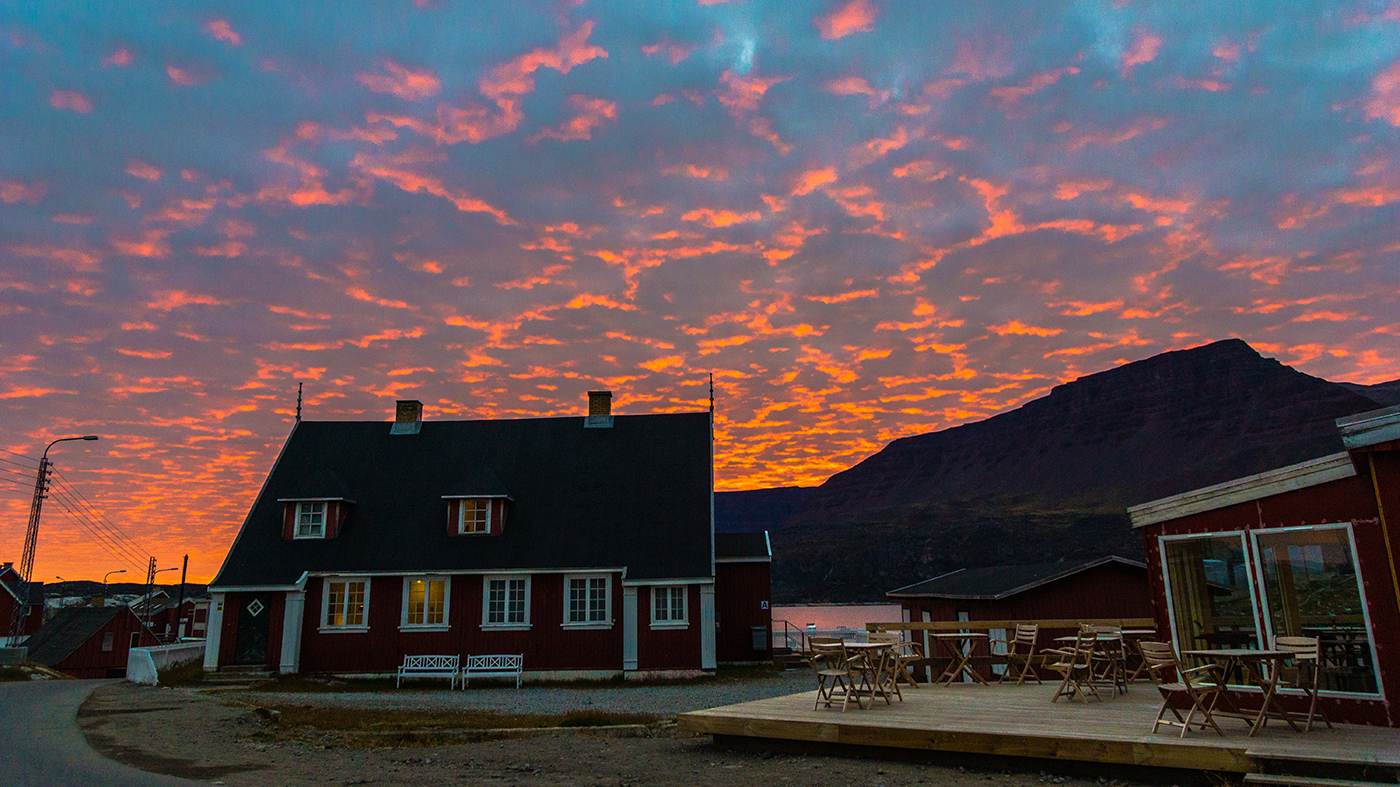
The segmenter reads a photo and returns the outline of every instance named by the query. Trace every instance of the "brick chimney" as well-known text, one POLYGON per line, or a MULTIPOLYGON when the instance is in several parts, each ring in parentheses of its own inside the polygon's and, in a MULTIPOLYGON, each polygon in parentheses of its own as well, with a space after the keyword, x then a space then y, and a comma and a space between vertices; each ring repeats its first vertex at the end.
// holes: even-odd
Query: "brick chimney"
POLYGON ((391 428, 391 434, 395 435, 410 434, 418 434, 422 424, 422 414, 423 404, 417 400, 398 400, 396 403, 395 420, 391 428))
POLYGON ((584 423, 585 428, 611 428, 613 424, 613 417, 611 413, 611 405, 612 391, 600 390, 598 391, 588 391, 589 405, 588 413, 584 423))

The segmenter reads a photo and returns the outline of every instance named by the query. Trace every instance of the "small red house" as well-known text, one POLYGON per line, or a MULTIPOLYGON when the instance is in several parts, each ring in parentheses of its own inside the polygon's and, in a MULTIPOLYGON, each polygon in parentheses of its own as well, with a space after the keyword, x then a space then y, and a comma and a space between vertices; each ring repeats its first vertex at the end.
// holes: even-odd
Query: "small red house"
MULTIPOLYGON (((292 673, 392 675, 407 655, 523 654, 526 679, 698 674, 715 670, 718 585, 713 518, 712 413, 704 412, 613 416, 609 391, 591 392, 588 416, 505 420, 425 421, 417 401, 399 401, 393 422, 297 422, 213 583, 205 666, 210 671, 236 666, 292 673)), ((736 606, 735 622, 743 627, 768 592, 765 584, 760 595, 736 606)), ((758 583, 742 582, 735 571, 734 593, 759 593, 758 583)))
POLYGON ((124 677, 130 648, 158 645, 155 638, 130 609, 124 606, 104 607, 63 607, 24 644, 28 650, 27 659, 77 678, 99 678, 124 677))
MULTIPOLYGON (((1308 636, 1320 639, 1323 667, 1319 700, 1330 720, 1400 727, 1400 709, 1388 696, 1400 683, 1400 587, 1395 559, 1400 549, 1400 406, 1337 419, 1344 452, 1139 505, 1128 510, 1134 524, 1144 535, 1159 632, 1168 632, 1179 651, 1233 646, 1269 647, 1274 636, 1308 636)), ((1286 703, 1302 700, 1285 692, 1286 703)))
POLYGON ((162 590, 147 598, 139 599, 130 605, 139 618, 149 621, 149 627, 162 642, 172 642, 182 639, 204 639, 207 632, 207 618, 211 599, 206 595, 199 597, 188 596, 181 600, 170 597, 167 591, 162 590))
MULTIPOLYGON (((1143 563, 1118 556, 1107 556, 1081 563, 1062 562, 956 570, 885 594, 901 604, 904 622, 1004 620, 1009 621, 1148 618, 1152 616, 1148 572, 1143 563)), ((1037 648, 1053 647, 1053 638, 1071 631, 1045 630, 1040 631, 1037 648)), ((989 642, 1005 642, 1010 632, 1005 629, 991 629, 989 642)), ((924 642, 926 652, 936 656, 929 648, 932 643, 924 642)))
POLYGON ((771 625, 771 544, 767 531, 758 533, 715 533, 716 637, 717 659, 723 663, 772 662, 771 625))
POLYGON ((39 582, 25 583, 18 571, 13 568, 13 564, 7 562, 0 566, 0 641, 4 641, 11 633, 10 629, 16 605, 26 607, 21 627, 21 636, 27 636, 37 631, 43 623, 44 614, 44 584, 39 582))

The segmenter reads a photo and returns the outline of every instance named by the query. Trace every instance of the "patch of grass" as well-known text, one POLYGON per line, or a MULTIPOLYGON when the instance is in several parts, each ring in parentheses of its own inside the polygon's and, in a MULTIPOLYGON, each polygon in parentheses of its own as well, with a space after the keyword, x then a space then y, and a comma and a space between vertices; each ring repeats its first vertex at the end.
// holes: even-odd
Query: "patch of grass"
POLYGON ((0 667, 0 682, 8 682, 27 681, 31 679, 29 673, 20 667, 0 667))
POLYGON ((157 672, 160 685, 167 686, 193 686, 202 685, 204 678, 204 669, 200 660, 193 660, 175 665, 157 672))
POLYGON ((433 711, 302 706, 294 705, 269 705, 270 709, 280 712, 280 724, 290 726, 306 726, 325 731, 348 732, 403 732, 429 730, 472 730, 562 727, 590 727, 631 724, 651 724, 658 721, 657 717, 645 714, 611 713, 583 711, 552 715, 503 714, 486 711, 433 711))

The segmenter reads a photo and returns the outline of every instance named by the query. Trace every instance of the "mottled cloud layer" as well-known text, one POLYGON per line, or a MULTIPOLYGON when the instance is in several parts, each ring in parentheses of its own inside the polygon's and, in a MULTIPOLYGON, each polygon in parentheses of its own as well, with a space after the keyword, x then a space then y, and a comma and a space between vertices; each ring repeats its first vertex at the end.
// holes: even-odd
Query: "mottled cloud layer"
MULTIPOLYGON (((390 418, 394 398, 421 398, 431 419, 580 415, 588 388, 612 388, 620 413, 705 409, 715 375, 719 489, 817 483, 901 436, 950 427, 1015 407, 1078 375, 1231 335, 1313 375, 1368 383, 1400 378, 1400 5, 1390 2, 1243 4, 1217 15, 1167 4, 1025 2, 992 6, 921 2, 752 0, 742 3, 342 3, 323 8, 126 3, 0 11, 0 450, 0 559, 19 559, 32 479, 25 466, 54 437, 95 432, 104 440, 54 449, 61 471, 104 517, 167 566, 191 552, 192 577, 211 577, 291 426, 298 381, 308 419, 390 418)), ((45 512, 38 575, 92 578, 130 563, 60 511, 45 512)))

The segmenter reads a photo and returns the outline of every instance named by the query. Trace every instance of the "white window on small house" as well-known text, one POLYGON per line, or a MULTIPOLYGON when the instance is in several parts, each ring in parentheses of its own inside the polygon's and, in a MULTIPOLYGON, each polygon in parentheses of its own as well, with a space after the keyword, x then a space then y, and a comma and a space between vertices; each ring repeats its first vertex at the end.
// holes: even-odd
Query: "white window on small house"
POLYGON ((447 627, 449 583, 448 578, 440 577, 410 578, 405 578, 403 627, 447 627))
POLYGON ((316 502, 300 502, 296 504, 296 513, 295 538, 324 538, 327 506, 324 501, 316 502))
POLYGON ((611 625, 610 591, 611 585, 609 577, 605 575, 565 576, 565 627, 606 627, 611 625))
POLYGON ((683 586, 659 586, 652 589, 652 625, 658 627, 684 627, 688 622, 687 588, 683 586))
POLYGON ((367 629, 367 618, 366 614, 369 592, 369 580, 361 578, 341 578, 333 577, 326 579, 324 587, 324 608, 323 627, 327 629, 367 629))
POLYGON ((459 528, 459 534, 476 534, 489 533, 490 527, 490 499, 463 499, 460 501, 459 528))
POLYGON ((492 628, 525 628, 529 626, 529 577, 485 577, 484 582, 485 586, 483 596, 483 627, 492 628))
POLYGON ((101 650, 108 653, 114 649, 115 637, 115 633, 111 632, 105 632, 103 638, 101 650))

